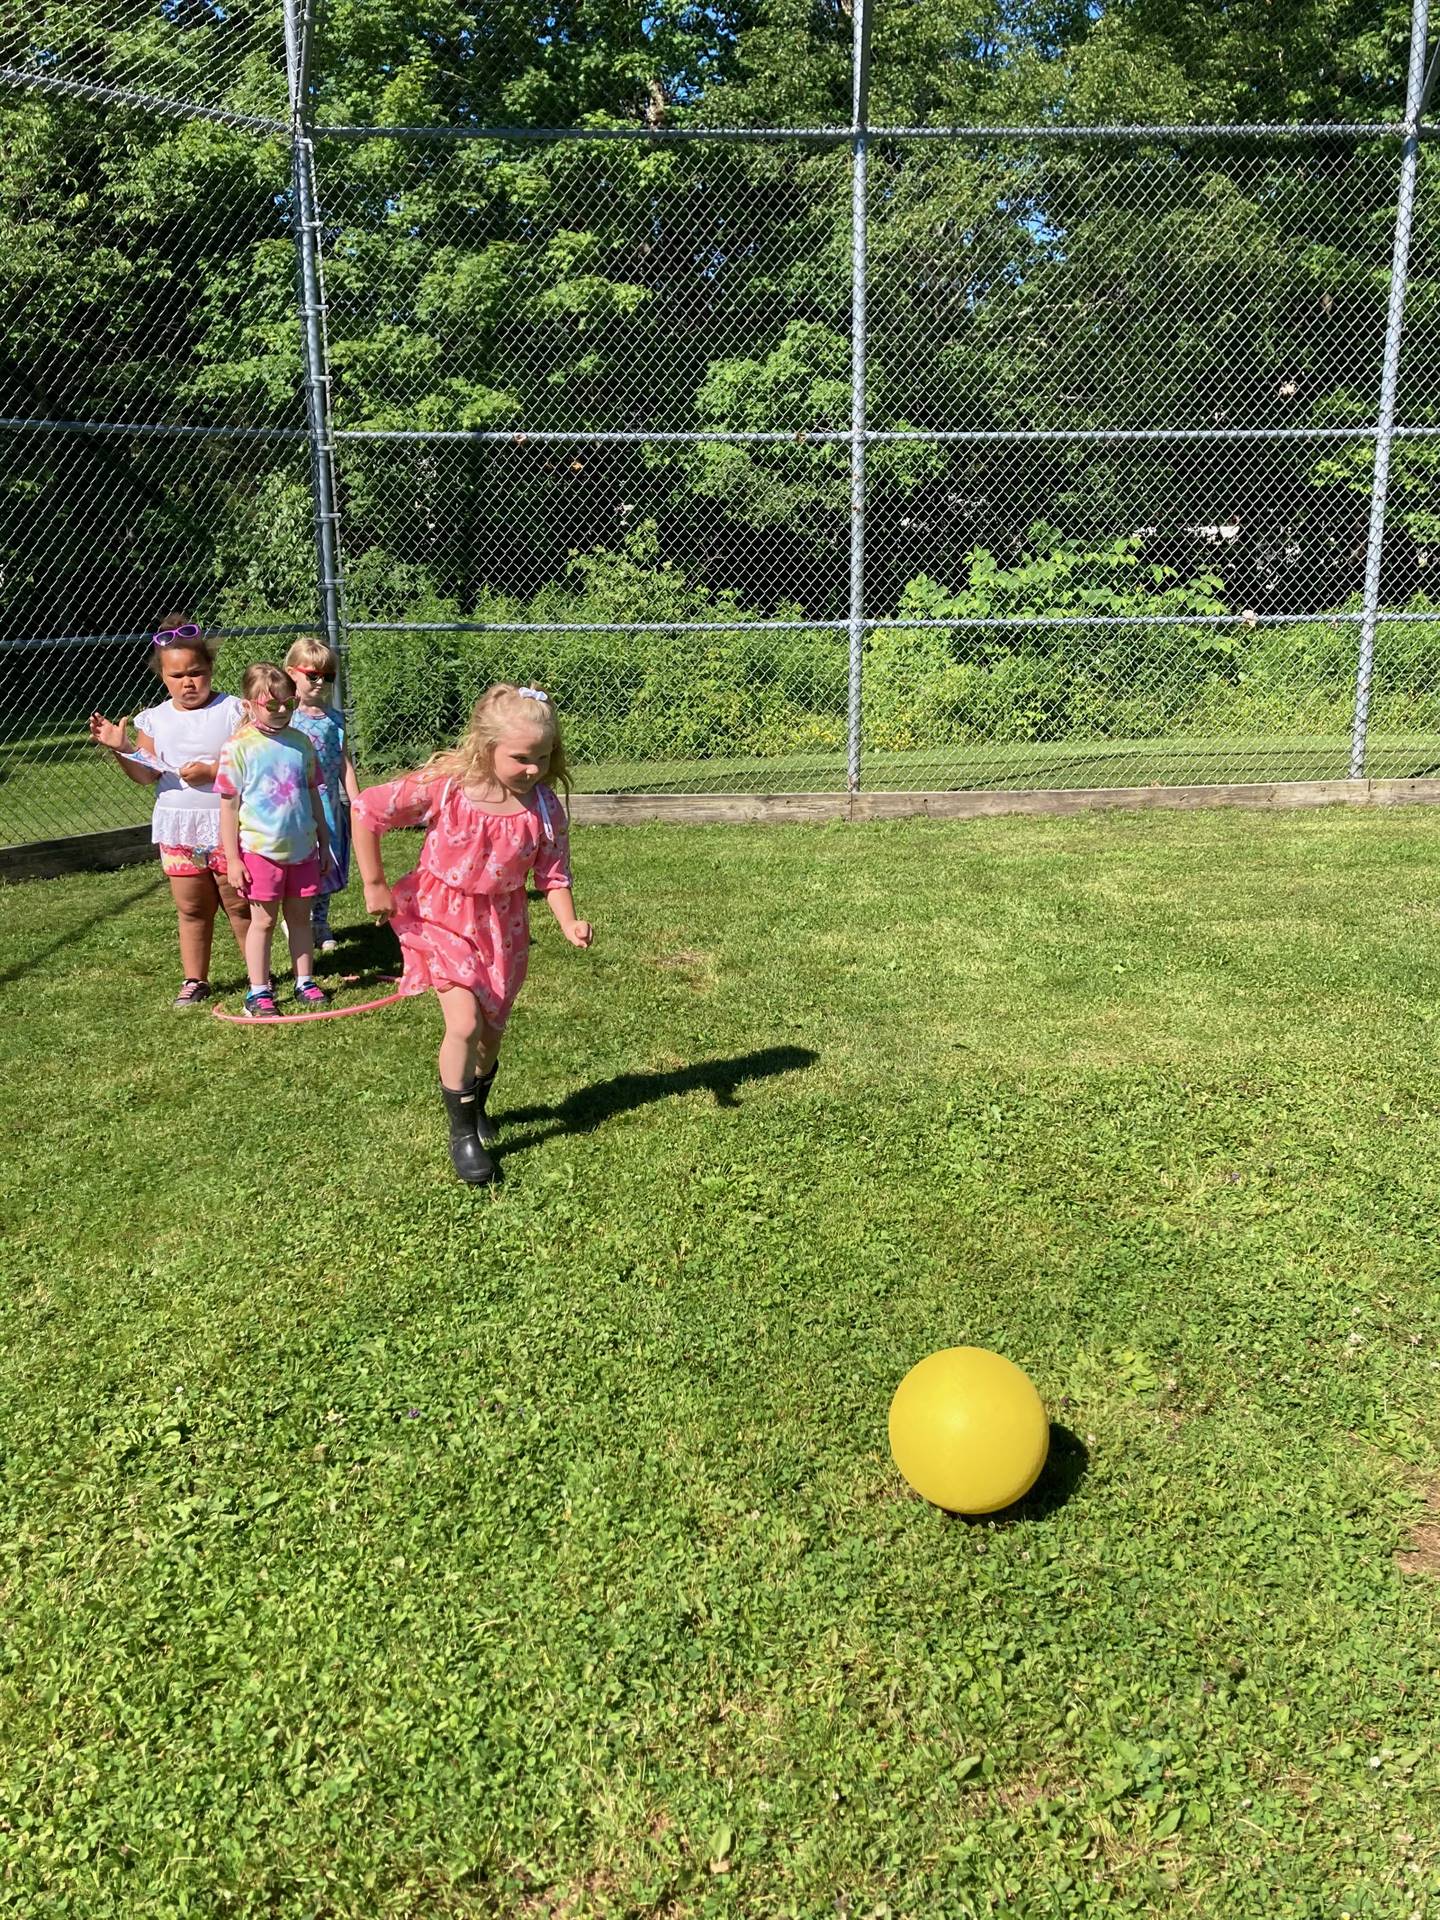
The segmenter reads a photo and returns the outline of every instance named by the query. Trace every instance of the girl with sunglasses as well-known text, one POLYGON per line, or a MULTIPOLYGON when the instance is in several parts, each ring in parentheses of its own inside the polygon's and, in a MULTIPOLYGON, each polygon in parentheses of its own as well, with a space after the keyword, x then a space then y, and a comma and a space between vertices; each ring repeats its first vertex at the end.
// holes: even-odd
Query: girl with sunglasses
POLYGON ((342 711, 331 704, 339 663, 335 650, 313 635, 302 635, 287 651, 283 665, 296 684, 297 704, 290 724, 310 740, 319 761, 322 779, 321 798, 331 855, 330 868, 321 875, 321 890, 314 899, 312 920, 316 952, 334 953, 337 946, 329 924, 330 899, 348 885, 351 847, 350 805, 359 798, 360 788, 345 739, 345 723, 342 711))
POLYGON ((294 997, 304 1005, 322 1007, 328 998, 313 976, 312 905, 330 856, 320 797, 321 777, 316 754, 308 739, 289 724, 296 704, 296 686, 288 673, 272 662, 248 666, 242 680, 247 723, 222 748, 216 782, 221 798, 221 831, 231 885, 250 903, 250 923, 245 950, 250 984, 243 1011, 251 1018, 274 1019, 279 1013, 269 972, 276 921, 283 915, 295 970, 294 997))
POLYGON ((243 955, 249 911, 228 880, 220 830, 220 797, 214 786, 221 747, 244 718, 243 702, 213 689, 216 645, 181 615, 161 620, 150 641, 150 666, 168 693, 166 701, 113 723, 97 710, 90 715, 89 732, 96 745, 112 754, 118 767, 132 782, 157 789, 151 830, 176 906, 183 984, 172 1005, 181 1011, 199 1006, 210 997, 209 973, 216 911, 222 907, 243 955))

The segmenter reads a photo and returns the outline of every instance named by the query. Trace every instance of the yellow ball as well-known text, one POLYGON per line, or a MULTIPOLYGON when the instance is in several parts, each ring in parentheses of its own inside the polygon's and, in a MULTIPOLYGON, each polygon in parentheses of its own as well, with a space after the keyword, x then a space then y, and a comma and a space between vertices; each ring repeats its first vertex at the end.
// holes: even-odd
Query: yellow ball
POLYGON ((1003 1509, 1021 1498, 1037 1480, 1048 1454, 1049 1424, 1043 1403, 1026 1373, 1002 1356, 986 1349, 961 1346, 938 1351, 911 1368, 897 1388, 888 1414, 891 1452, 902 1475, 920 1496, 945 1510, 963 1514, 985 1514, 1003 1509))

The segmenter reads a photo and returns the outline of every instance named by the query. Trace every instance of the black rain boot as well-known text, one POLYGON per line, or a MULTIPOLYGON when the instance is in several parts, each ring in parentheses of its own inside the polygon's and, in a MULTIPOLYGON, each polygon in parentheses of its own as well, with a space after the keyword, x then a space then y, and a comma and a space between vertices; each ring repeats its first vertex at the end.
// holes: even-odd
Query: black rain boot
POLYGON ((449 1145, 452 1164, 457 1175, 465 1183, 478 1186, 490 1183, 496 1178, 497 1168, 477 1137, 476 1121, 479 1104, 474 1080, 465 1088, 453 1090, 440 1086, 449 1124, 449 1145))
POLYGON ((476 1080, 476 1133, 482 1147, 487 1148, 493 1147, 499 1139, 499 1129, 495 1119, 487 1113, 487 1102, 498 1068, 498 1060, 487 1072, 476 1080))

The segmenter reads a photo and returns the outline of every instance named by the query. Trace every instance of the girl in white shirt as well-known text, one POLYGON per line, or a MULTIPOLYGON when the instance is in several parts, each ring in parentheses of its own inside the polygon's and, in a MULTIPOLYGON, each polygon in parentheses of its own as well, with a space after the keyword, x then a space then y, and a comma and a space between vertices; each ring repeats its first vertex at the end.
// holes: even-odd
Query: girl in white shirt
POLYGON ((195 1008, 210 997, 209 970, 216 911, 223 907, 243 956, 249 910, 229 885, 220 831, 220 797, 213 787, 220 748, 244 718, 243 702, 212 689, 216 647, 194 623, 170 616, 152 636, 151 665, 170 698, 134 717, 134 743, 126 717, 113 724, 97 711, 90 716, 89 729, 95 743, 113 754, 121 770, 135 783, 157 787, 152 832, 176 905, 184 982, 173 1004, 178 1009, 195 1008))

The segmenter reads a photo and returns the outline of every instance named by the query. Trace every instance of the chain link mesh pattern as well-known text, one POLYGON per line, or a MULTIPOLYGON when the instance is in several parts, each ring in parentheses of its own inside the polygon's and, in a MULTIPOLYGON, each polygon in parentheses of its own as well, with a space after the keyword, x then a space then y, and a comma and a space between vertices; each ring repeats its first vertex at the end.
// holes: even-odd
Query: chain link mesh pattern
POLYGON ((233 684, 244 661, 284 648, 314 602, 308 464, 304 441, 36 430, 32 427, 0 431, 0 776, 0 831, 6 844, 105 830, 147 818, 148 798, 90 744, 85 722, 93 709, 114 719, 154 703, 159 688, 150 671, 148 629, 173 611, 199 616, 214 628, 239 630, 222 645, 221 684, 233 684))
POLYGON ((111 0, 10 0, 0 27, 0 71, 7 82, 58 95, 192 118, 212 116, 245 125, 282 125, 287 117, 282 12, 270 0, 111 0))
POLYGON ((321 126, 421 128, 443 137, 496 128, 585 132, 689 128, 804 129, 848 125, 850 114, 850 21, 841 9, 780 7, 736 30, 737 14, 695 7, 690 0, 588 0, 531 11, 494 6, 484 12, 426 0, 401 8, 382 0, 331 0, 319 10, 315 61, 316 121, 321 126))
POLYGON ((103 116, 89 104, 30 99, 13 115, 0 267, 0 318, 5 348, 0 370, 0 414, 27 422, 304 430, 299 351, 295 323, 295 256, 288 215, 289 158, 282 146, 227 128, 159 123, 131 114, 103 116))
POLYGON ((759 144, 640 146, 467 141, 458 143, 323 145, 316 177, 326 233, 326 274, 338 429, 663 432, 751 425, 786 431, 849 426, 848 177, 846 155, 759 144), (813 336, 820 361, 808 378, 757 390, 751 367, 774 353, 789 333, 813 336))
POLYGON ((1396 187, 1396 147, 1335 141, 1227 144, 1136 140, 1053 144, 883 143, 871 159, 869 360, 871 421, 928 430, 1280 429, 1373 419, 1380 378, 1396 187))
POLYGON ((246 109, 284 113, 283 20, 269 5, 218 9, 109 0, 103 5, 30 8, 10 17, 9 86, 0 92, 6 163, 0 216, 0 840, 12 843, 90 833, 144 821, 151 799, 91 746, 85 722, 93 709, 115 718, 154 703, 148 631, 176 611, 226 631, 220 679, 230 685, 245 659, 270 652, 315 618, 313 515, 296 300, 288 144, 245 123, 246 109))
POLYGON ((149 696, 143 631, 177 606, 233 631, 221 677, 323 618, 316 563, 317 473, 334 476, 350 703, 362 775, 384 775, 455 737, 476 692, 494 676, 545 684, 560 705, 582 788, 629 792, 1068 787, 1342 778, 1354 770, 1357 662, 1374 632, 1364 771, 1428 774, 1440 705, 1440 610, 1431 620, 1440 448, 1440 225, 1433 155, 1418 164, 1382 550, 1372 512, 1403 154, 1399 128, 1179 127, 1157 81, 1155 127, 1108 126, 1104 86, 1071 103, 1091 133, 1060 127, 1006 17, 977 23, 968 54, 933 9, 885 0, 874 15, 864 231, 854 225, 851 18, 774 10, 739 27, 689 7, 596 0, 537 29, 517 10, 325 0, 309 33, 302 6, 145 0, 35 0, 6 16, 0 95, 7 168, 1 191, 0 839, 50 838, 143 819, 146 797, 95 758, 83 735, 89 708, 128 710, 149 696), (293 194, 286 46, 310 74, 300 124, 314 138, 315 222, 293 194), (308 257, 315 309, 307 337, 297 259, 308 257), (863 449, 858 524, 850 478, 863 449))

